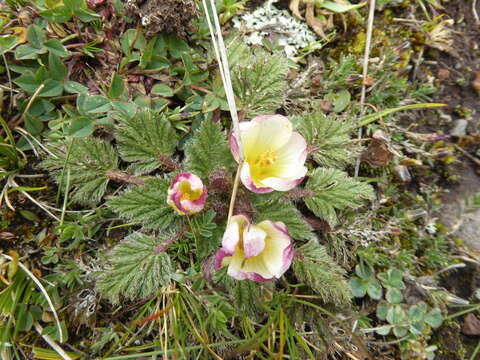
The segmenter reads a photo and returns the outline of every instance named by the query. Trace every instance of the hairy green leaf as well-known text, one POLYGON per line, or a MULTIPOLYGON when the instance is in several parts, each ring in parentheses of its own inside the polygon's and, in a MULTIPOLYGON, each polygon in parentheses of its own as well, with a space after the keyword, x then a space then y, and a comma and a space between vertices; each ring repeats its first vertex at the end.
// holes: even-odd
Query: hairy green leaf
POLYGON ((295 239, 301 240, 310 239, 312 235, 312 228, 302 219, 302 215, 293 203, 287 199, 276 193, 271 194, 252 195, 252 202, 255 208, 254 222, 258 223, 265 220, 278 221, 284 222, 288 229, 289 234, 295 239))
POLYGON ((50 145, 50 151, 56 156, 50 156, 40 164, 40 167, 50 171, 58 184, 60 189, 64 192, 67 176, 69 176, 70 188, 70 193, 73 194, 73 198, 77 203, 93 205, 99 202, 105 193, 109 180, 106 174, 107 171, 117 169, 118 165, 118 156, 114 148, 108 143, 102 140, 95 138, 82 138, 80 139, 73 139, 68 143, 50 145))
POLYGON ((133 187, 123 194, 115 197, 108 202, 109 207, 116 212, 122 217, 130 221, 139 222, 146 228, 156 230, 174 227, 180 223, 181 216, 175 213, 173 209, 167 203, 167 193, 170 182, 168 179, 155 178, 146 181, 145 185, 133 187))
POLYGON ((120 155, 126 161, 135 163, 133 167, 135 168, 137 173, 142 173, 150 172, 162 166, 161 157, 169 157, 174 153, 178 140, 178 136, 167 118, 163 115, 154 113, 150 111, 141 111, 131 118, 124 119, 119 125, 115 134, 116 139, 118 143, 120 155))
POLYGON ((204 120, 196 131, 192 139, 185 145, 185 165, 187 170, 205 179, 215 170, 221 168, 229 168, 233 166, 233 158, 230 152, 225 133, 222 130, 220 125, 209 120, 204 120))
POLYGON ((104 270, 100 273, 97 283, 97 287, 100 292, 114 304, 118 304, 121 296, 122 297, 134 300, 147 297, 159 292, 161 287, 169 283, 174 272, 172 263, 167 253, 155 251, 157 247, 165 238, 160 240, 140 233, 133 233, 124 240, 114 247, 108 256, 108 264, 104 270))
POLYGON ((312 240, 307 243, 298 249, 293 264, 293 269, 295 274, 299 281, 303 282, 315 291, 326 302, 331 302, 337 304, 349 304, 352 295, 350 287, 344 278, 345 270, 342 268, 327 254, 326 249, 315 240, 312 240))
POLYGON ((288 60, 279 53, 271 54, 259 48, 253 51, 239 40, 234 40, 228 44, 230 64, 232 71, 232 83, 235 94, 237 98, 239 109, 244 111, 247 117, 251 117, 262 114, 275 112, 280 106, 284 100, 287 83, 286 76, 289 70, 288 60))
POLYGON ((297 129, 304 137, 311 149, 311 157, 319 164, 326 167, 331 167, 342 168, 353 161, 354 157, 349 154, 348 147, 351 141, 350 134, 353 128, 351 123, 334 118, 330 118, 324 115, 320 110, 313 113, 293 118, 292 121, 297 129))
POLYGON ((338 221, 336 210, 342 210, 347 208, 354 209, 360 207, 364 199, 370 199, 374 196, 372 187, 368 184, 361 182, 349 177, 347 173, 334 169, 317 168, 313 173, 306 185, 306 188, 314 191, 314 196, 305 199, 306 206, 319 217, 326 221, 332 226, 336 225, 338 221))

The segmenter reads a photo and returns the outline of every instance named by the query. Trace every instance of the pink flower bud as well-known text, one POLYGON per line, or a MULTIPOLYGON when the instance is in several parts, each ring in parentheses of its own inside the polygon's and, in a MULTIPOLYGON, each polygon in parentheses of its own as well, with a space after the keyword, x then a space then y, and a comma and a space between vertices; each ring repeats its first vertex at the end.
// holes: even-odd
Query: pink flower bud
POLYGON ((207 194, 207 189, 199 177, 190 173, 181 173, 176 176, 168 190, 167 203, 177 211, 181 215, 188 215, 200 212, 204 207, 208 193, 207 194))

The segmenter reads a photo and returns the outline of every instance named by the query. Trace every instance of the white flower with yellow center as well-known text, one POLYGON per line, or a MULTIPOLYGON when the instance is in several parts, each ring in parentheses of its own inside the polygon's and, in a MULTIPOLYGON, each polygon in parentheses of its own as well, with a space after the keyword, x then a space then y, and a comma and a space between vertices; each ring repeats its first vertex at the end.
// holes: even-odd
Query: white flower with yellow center
POLYGON ((237 215, 232 217, 223 237, 221 249, 217 251, 215 258, 215 267, 218 269, 224 266, 228 266, 228 274, 238 280, 248 279, 260 282, 272 280, 281 277, 290 266, 294 256, 294 252, 292 240, 284 223, 265 220, 258 224, 251 224, 245 216, 241 215, 237 215))
MULTIPOLYGON (((293 131, 291 122, 285 117, 281 115, 262 115, 253 118, 250 122, 240 122, 240 131, 245 161, 242 167, 240 177, 243 184, 250 190, 257 193, 267 193, 275 190, 280 191, 287 191, 299 184, 307 173, 307 169, 304 165, 307 157, 307 144, 302 135, 293 131)), ((230 145, 232 153, 237 162, 239 161, 239 151, 238 142, 234 133, 230 137, 230 145)))

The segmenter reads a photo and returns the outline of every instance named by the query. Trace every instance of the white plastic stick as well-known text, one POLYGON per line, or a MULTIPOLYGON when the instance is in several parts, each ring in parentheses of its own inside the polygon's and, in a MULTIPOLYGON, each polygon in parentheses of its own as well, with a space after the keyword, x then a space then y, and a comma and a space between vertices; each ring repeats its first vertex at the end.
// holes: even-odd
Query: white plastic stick
POLYGON ((216 30, 214 30, 209 17, 209 12, 207 7, 206 0, 203 0, 203 4, 208 22, 214 48, 219 65, 223 83, 232 120, 234 133, 238 144, 239 152, 240 164, 243 164, 244 158, 243 147, 240 134, 240 129, 237 110, 234 95, 231 79, 226 48, 224 42, 218 17, 215 2, 215 0, 209 0, 212 11, 213 21, 216 30))

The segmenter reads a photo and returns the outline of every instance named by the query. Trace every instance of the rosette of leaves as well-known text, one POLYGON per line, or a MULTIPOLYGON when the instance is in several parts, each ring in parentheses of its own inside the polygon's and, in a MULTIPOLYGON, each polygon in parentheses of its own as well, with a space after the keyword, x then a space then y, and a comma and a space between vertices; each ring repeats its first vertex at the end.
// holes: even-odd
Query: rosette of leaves
MULTIPOLYGON (((90 136, 94 128, 90 126, 89 136, 80 128, 81 137, 62 133, 60 139, 50 144, 50 155, 41 163, 41 167, 49 171, 68 200, 91 206, 97 206, 103 202, 135 231, 134 235, 128 236, 106 255, 105 268, 99 275, 98 288, 104 296, 117 303, 123 295, 132 300, 151 295, 155 290, 154 284, 165 285, 173 278, 177 278, 172 263, 191 264, 192 253, 198 260, 209 258, 218 248, 225 228, 228 206, 236 165, 229 148, 226 131, 221 122, 214 122, 207 116, 198 116, 193 123, 191 132, 183 137, 169 115, 167 109, 160 113, 149 110, 119 108, 128 95, 121 78, 117 74, 112 77, 108 97, 92 97, 83 89, 77 99, 79 116, 90 119, 90 123, 100 121, 114 127, 113 139, 90 136), (200 177, 209 190, 205 211, 188 217, 179 215, 166 203, 168 188, 174 176, 180 172, 190 172, 200 177), (130 272, 144 273, 145 281, 125 280, 130 272), (114 121, 99 117, 106 116, 114 115, 114 121)), ((296 244, 299 256, 293 267, 295 277, 326 302, 344 304, 349 302, 351 292, 344 279, 344 271, 329 255, 324 247, 318 244, 313 230, 300 211, 302 201, 315 214, 333 225, 338 222, 338 211, 357 208, 373 194, 370 186, 352 179, 342 171, 327 167, 314 170, 305 185, 307 197, 299 198, 290 193, 256 194, 240 189, 236 211, 246 211, 256 223, 267 220, 284 222, 296 244)), ((273 113, 281 104, 286 84, 287 61, 279 55, 272 58, 265 52, 254 52, 235 41, 229 51, 234 75, 234 86, 241 110, 250 118, 259 113, 273 113), (256 91, 268 82, 266 90, 256 91)), ((311 145, 321 148, 317 155, 312 155, 313 160, 325 166, 342 166, 345 156, 339 153, 346 143, 350 126, 314 113, 298 119, 298 127, 311 145), (330 143, 324 140, 331 136, 330 143)), ((241 285, 242 298, 255 299, 255 288, 241 285)), ((199 271, 200 260, 192 270, 199 271)))

